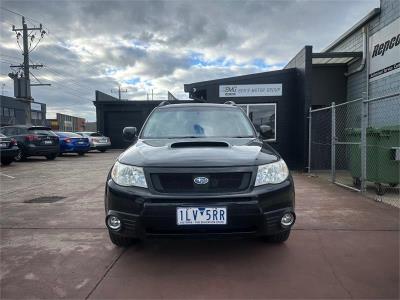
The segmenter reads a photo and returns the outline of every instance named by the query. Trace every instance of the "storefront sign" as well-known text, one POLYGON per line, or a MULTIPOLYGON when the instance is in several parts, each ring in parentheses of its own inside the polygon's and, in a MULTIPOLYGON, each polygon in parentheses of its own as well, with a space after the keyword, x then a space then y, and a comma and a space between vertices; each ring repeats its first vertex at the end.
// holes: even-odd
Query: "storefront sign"
POLYGON ((219 85, 219 97, 250 97, 273 96, 282 96, 282 84, 251 84, 247 85, 219 85))
POLYGON ((369 59, 370 63, 369 74, 369 78, 371 81, 379 79, 398 72, 400 71, 400 19, 398 19, 393 22, 376 33, 369 38, 369 59))

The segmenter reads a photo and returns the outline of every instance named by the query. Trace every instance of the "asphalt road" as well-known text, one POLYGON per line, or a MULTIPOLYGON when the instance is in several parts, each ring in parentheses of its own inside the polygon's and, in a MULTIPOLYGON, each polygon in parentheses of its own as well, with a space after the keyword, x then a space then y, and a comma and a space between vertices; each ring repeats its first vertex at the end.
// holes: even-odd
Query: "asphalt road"
POLYGON ((185 298, 343 298, 399 298, 399 210, 381 203, 377 203, 318 178, 311 178, 301 174, 295 174, 297 217, 297 222, 290 238, 284 245, 267 244, 255 239, 229 240, 149 240, 124 250, 116 247, 109 241, 104 222, 103 193, 106 175, 119 153, 113 151, 105 153, 90 153, 84 157, 72 156, 59 157, 54 162, 39 158, 0 168, 1 238, 0 298, 11 298, 185 298), (32 199, 45 196, 52 197, 53 203, 32 203, 32 199))

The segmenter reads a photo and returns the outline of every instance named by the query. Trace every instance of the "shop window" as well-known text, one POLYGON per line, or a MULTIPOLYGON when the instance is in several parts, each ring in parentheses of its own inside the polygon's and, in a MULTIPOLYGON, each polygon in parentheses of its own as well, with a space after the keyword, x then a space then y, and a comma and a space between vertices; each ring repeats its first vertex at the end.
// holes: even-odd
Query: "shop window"
POLYGON ((276 103, 268 103, 266 104, 250 104, 244 105, 242 104, 238 106, 243 109, 246 113, 254 125, 258 132, 260 125, 267 125, 271 127, 273 135, 268 141, 276 141, 276 103))

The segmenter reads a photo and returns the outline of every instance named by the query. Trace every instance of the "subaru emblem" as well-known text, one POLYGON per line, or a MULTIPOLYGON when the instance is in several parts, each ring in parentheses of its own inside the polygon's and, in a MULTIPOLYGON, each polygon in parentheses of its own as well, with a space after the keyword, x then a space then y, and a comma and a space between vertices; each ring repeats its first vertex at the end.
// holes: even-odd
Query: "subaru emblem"
POLYGON ((194 183, 200 185, 204 185, 208 183, 209 181, 210 180, 206 177, 197 177, 195 178, 194 179, 194 183))

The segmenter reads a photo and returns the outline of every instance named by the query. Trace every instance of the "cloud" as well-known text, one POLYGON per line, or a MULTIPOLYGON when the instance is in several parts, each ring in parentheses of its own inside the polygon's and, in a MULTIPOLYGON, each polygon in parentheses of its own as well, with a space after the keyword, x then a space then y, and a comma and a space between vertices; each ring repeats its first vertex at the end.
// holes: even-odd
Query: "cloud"
MULTIPOLYGON (((379 6, 379 0, 360 1, 246 1, 64 1, 2 1, 1 6, 26 15, 29 26, 38 25, 41 21, 48 33, 31 55, 32 62, 45 64, 45 68, 32 71, 40 81, 52 83, 52 87, 32 87, 34 99, 47 104, 49 113, 66 112, 92 120, 96 119, 93 103, 95 89, 108 93, 120 84, 128 89, 124 97, 134 100, 144 100, 152 88, 157 99, 166 99, 168 89, 181 98, 188 98, 183 91, 184 83, 279 69, 284 65, 306 44, 313 45, 315 51, 319 51, 344 32, 372 9, 379 6)), ((2 22, 0 27, 1 41, 0 48, 1 70, 1 81, 7 84, 8 95, 12 93, 12 81, 5 77, 10 70, 7 63, 19 64, 23 60, 10 25, 20 26, 20 17, 0 9, 2 22)))

